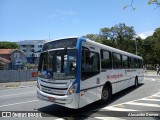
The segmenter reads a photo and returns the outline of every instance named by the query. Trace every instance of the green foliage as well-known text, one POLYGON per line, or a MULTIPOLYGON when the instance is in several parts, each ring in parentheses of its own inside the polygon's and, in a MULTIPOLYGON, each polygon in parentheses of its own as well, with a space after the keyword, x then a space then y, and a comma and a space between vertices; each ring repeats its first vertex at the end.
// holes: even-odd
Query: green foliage
POLYGON ((151 4, 157 4, 155 5, 160 6, 160 1, 158 0, 149 0, 148 2, 149 6, 151 4))
POLYGON ((29 70, 32 69, 36 69, 36 65, 34 64, 27 63, 23 63, 25 69, 29 70))
POLYGON ((18 49, 20 47, 14 42, 0 42, 0 49, 18 49))
POLYGON ((101 28, 99 34, 89 34, 83 37, 86 37, 93 40, 93 37, 95 41, 109 46, 123 50, 131 53, 136 54, 136 46, 137 48, 137 55, 142 56, 145 64, 151 64, 155 66, 158 64, 160 65, 160 28, 157 28, 153 34, 153 35, 146 38, 147 39, 141 39, 140 37, 136 38, 138 37, 135 38, 136 34, 133 27, 131 26, 127 26, 123 23, 118 24, 110 28, 107 27, 101 28))
MULTIPOLYGON (((131 8, 131 10, 135 11, 134 10, 136 9, 133 4, 134 2, 134 0, 129 0, 131 1, 130 4, 124 5, 123 9, 126 10, 124 9, 131 8)), ((155 6, 156 4, 156 8, 159 7, 160 7, 160 0, 148 0, 148 5, 154 4, 155 6)))

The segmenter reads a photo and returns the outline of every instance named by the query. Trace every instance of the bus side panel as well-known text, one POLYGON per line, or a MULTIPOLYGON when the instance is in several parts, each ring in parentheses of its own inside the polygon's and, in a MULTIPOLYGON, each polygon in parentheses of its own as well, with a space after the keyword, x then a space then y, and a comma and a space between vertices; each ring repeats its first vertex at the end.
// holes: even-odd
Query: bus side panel
POLYGON ((138 73, 139 72, 138 78, 138 82, 141 83, 144 79, 144 70, 143 69, 139 69, 138 73))
POLYGON ((103 85, 98 87, 97 88, 97 100, 100 100, 101 98, 102 91, 103 87, 103 85))
MULTIPOLYGON (((94 102, 97 101, 97 88, 99 85, 99 83, 97 83, 97 80, 101 78, 98 77, 100 77, 100 73, 96 74, 92 76, 92 73, 89 72, 86 74, 91 75, 90 77, 83 80, 80 80, 80 95, 79 106, 80 108, 84 106, 94 102)), ((94 52, 99 54, 99 50, 100 51, 98 47, 91 45, 93 44, 89 44, 86 42, 82 42, 82 46, 88 49, 89 49, 90 53, 92 52, 92 53, 94 52)))
MULTIPOLYGON (((126 74, 125 70, 123 69, 113 69, 111 70, 106 70, 106 72, 102 72, 101 77, 103 79, 105 78, 106 79, 105 82, 109 81, 112 85, 112 94, 113 94, 127 88, 129 86, 128 83, 129 85, 129 80, 128 80, 130 76, 126 74)), ((103 84, 105 84, 104 82, 103 84)))
POLYGON ((96 101, 97 99, 96 98, 96 94, 97 88, 93 88, 93 89, 81 91, 80 94, 79 107, 80 108, 85 106, 96 101))
POLYGON ((73 96, 69 96, 67 99, 67 105, 65 105, 69 108, 77 109, 79 106, 78 107, 79 101, 79 94, 75 93, 73 96))
POLYGON ((95 76, 90 78, 83 81, 80 81, 80 88, 81 92, 80 90, 80 95, 79 106, 80 108, 84 106, 94 102, 97 101, 97 93, 96 80, 99 75, 97 75, 95 76))

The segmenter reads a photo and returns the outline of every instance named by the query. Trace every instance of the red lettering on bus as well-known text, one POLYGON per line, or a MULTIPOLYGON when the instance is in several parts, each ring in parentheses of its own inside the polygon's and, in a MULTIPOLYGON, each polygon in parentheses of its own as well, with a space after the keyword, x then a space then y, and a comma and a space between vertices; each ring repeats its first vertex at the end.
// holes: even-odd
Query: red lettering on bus
POLYGON ((115 75, 107 75, 107 79, 117 79, 123 77, 123 74, 119 74, 115 75))

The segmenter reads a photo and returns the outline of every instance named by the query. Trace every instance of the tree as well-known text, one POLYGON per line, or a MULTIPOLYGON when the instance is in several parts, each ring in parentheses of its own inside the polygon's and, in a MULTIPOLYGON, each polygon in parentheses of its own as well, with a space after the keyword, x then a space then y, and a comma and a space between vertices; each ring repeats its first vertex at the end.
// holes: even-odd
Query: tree
POLYGON ((160 56, 160 28, 157 28, 153 34, 152 37, 152 44, 153 50, 155 54, 154 57, 155 57, 154 60, 155 60, 154 63, 158 64, 156 63, 160 64, 160 58, 159 60, 160 56))
POLYGON ((97 36, 96 34, 87 34, 86 36, 82 36, 84 37, 94 41, 96 40, 97 36))
POLYGON ((158 7, 160 7, 160 0, 149 0, 148 3, 149 5, 154 4, 158 7))
POLYGON ((110 46, 115 47, 122 50, 128 50, 128 46, 131 45, 130 42, 130 41, 134 39, 135 35, 136 35, 133 27, 131 26, 127 26, 123 23, 121 23, 119 24, 114 26, 110 28, 101 28, 100 31, 100 35, 101 39, 108 41, 107 43, 111 44, 110 45, 110 46))
MULTIPOLYGON (((153 5, 153 4, 157 6, 156 8, 160 7, 160 0, 148 0, 148 5, 153 5)), ((133 6, 134 0, 131 0, 131 3, 124 6, 123 9, 125 9, 129 7, 132 9, 130 10, 134 10, 137 9, 133 6)))
POLYGON ((148 64, 154 66, 155 68, 158 63, 160 65, 160 28, 155 29, 155 30, 152 36, 149 36, 145 39, 144 39, 139 38, 141 37, 135 38, 136 34, 133 27, 131 26, 127 26, 123 23, 121 23, 119 24, 114 26, 110 28, 108 27, 101 28, 99 34, 89 34, 84 37, 86 37, 88 38, 96 41, 109 46, 123 50, 131 53, 136 54, 136 47, 137 49, 137 55, 142 56, 144 60, 144 64, 148 64))
POLYGON ((20 47, 14 42, 0 42, 0 49, 18 49, 20 47))
POLYGON ((159 60, 160 56, 160 28, 157 28, 153 34, 153 35, 146 38, 147 39, 142 40, 143 43, 141 47, 141 56, 143 57, 145 65, 146 64, 152 64, 152 66, 156 67, 157 63, 158 64, 160 65, 160 58, 159 60))
POLYGON ((101 28, 99 34, 88 34, 85 36, 83 36, 92 40, 96 40, 95 41, 109 46, 123 50, 130 52, 135 53, 135 41, 133 41, 133 40, 135 36, 136 35, 133 27, 131 26, 127 26, 123 23, 120 23, 110 28, 107 27, 101 28))

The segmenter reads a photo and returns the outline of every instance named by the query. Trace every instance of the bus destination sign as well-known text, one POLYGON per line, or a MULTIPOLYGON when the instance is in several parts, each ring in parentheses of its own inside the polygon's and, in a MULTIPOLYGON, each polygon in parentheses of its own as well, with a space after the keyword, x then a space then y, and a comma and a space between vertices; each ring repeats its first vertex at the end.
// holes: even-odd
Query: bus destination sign
POLYGON ((77 39, 75 38, 71 38, 69 39, 64 39, 55 41, 49 42, 45 44, 44 43, 43 50, 44 51, 51 49, 62 48, 64 48, 71 47, 69 48, 76 47, 76 45, 77 39))

